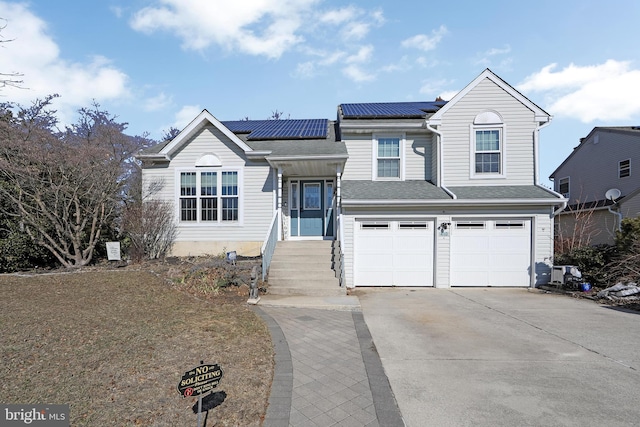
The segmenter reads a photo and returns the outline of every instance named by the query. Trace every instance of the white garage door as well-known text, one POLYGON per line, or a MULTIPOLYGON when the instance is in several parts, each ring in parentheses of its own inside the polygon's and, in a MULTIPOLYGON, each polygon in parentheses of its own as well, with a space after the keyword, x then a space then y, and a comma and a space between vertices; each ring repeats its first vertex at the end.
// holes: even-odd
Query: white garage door
POLYGON ((433 286, 433 259, 434 237, 433 221, 420 220, 400 221, 376 221, 356 220, 355 225, 354 266, 354 278, 355 286, 433 286))
POLYGON ((485 220, 453 220, 451 232, 451 286, 529 286, 530 282, 531 244, 531 221, 527 219, 508 220, 489 219, 485 220))

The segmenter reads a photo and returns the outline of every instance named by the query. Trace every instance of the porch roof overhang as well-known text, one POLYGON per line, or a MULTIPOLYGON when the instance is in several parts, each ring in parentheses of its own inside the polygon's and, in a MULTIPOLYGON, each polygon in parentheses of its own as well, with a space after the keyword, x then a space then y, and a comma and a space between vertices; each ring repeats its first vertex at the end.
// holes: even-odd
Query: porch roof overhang
POLYGON ((283 175, 292 177, 296 176, 307 177, 335 176, 339 172, 343 170, 348 156, 343 154, 333 154, 331 155, 281 156, 266 156, 265 158, 272 167, 282 170, 283 175))

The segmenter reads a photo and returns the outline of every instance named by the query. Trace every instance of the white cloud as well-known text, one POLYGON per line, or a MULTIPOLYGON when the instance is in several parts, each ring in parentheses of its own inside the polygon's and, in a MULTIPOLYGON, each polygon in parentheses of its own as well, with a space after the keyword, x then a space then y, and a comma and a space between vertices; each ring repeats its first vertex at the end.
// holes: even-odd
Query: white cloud
POLYGON ((451 100, 456 94, 457 96, 458 91, 454 91, 456 90, 452 91, 447 91, 441 92, 439 96, 443 99, 447 101, 451 100))
POLYGON ((166 94, 162 92, 157 95, 153 97, 146 99, 143 103, 143 109, 150 112, 154 111, 158 111, 163 109, 170 105, 172 101, 172 97, 166 95, 166 94))
POLYGON ((344 8, 323 12, 319 17, 318 22, 325 26, 329 25, 332 26, 340 27, 339 33, 343 42, 355 40, 362 40, 369 34, 372 28, 381 26, 385 21, 382 10, 378 9, 369 12, 363 9, 357 8, 353 6, 343 7, 344 8))
MULTIPOLYGON (((475 60, 474 63, 476 65, 480 65, 486 67, 490 67, 492 64, 495 57, 509 54, 511 52, 511 48, 508 44, 501 48, 492 48, 484 52, 482 52, 477 55, 479 59, 475 60)), ((509 58, 501 60, 499 67, 502 69, 508 68, 513 60, 509 58)))
POLYGON ((366 70, 361 66, 371 61, 374 49, 372 45, 367 45, 365 46, 361 46, 357 52, 346 58, 345 62, 348 64, 342 71, 345 76, 357 83, 361 83, 373 81, 376 77, 374 73, 368 70, 366 70))
POLYGON ((320 0, 251 0, 220 2, 214 2, 207 0, 156 0, 157 5, 144 8, 138 11, 130 21, 133 29, 147 33, 158 31, 168 31, 180 38, 185 49, 202 50, 212 45, 218 45, 229 51, 237 50, 254 55, 261 55, 271 58, 278 58, 285 52, 305 40, 299 33, 310 8, 320 0))
POLYGON ((372 56, 374 49, 372 45, 367 45, 359 48, 358 52, 356 54, 349 56, 345 61, 350 64, 357 63, 364 63, 369 62, 372 56))
POLYGON ((360 10, 352 6, 348 6, 340 9, 332 10, 322 13, 319 18, 319 21, 324 24, 336 25, 340 25, 346 22, 348 22, 354 19, 360 15, 360 10))
POLYGON ((427 51, 434 50, 442 39, 448 32, 447 28, 442 24, 438 29, 432 31, 431 36, 423 34, 419 34, 405 40, 401 42, 402 47, 407 48, 415 48, 423 51, 427 51))
POLYGON ((342 70, 344 75, 350 79, 357 83, 361 83, 368 82, 375 80, 375 75, 362 69, 359 65, 354 64, 350 64, 342 70))
POLYGON ((546 101, 546 108, 550 113, 575 118, 585 123, 591 122, 595 120, 604 121, 623 121, 635 118, 640 114, 640 70, 631 68, 631 62, 624 61, 609 60, 602 64, 587 66, 579 66, 572 64, 556 72, 557 64, 551 64, 528 76, 517 88, 524 93, 531 92, 542 92, 546 101))
MULTIPOLYGON (((448 93, 444 92, 442 88, 448 86, 454 82, 451 80, 439 79, 441 80, 433 80, 425 81, 419 90, 421 94, 432 96, 434 99, 438 96, 442 96, 442 93, 448 93)), ((442 97, 446 100, 447 98, 442 97)))
POLYGON ((88 106, 94 98, 97 102, 129 97, 128 76, 112 64, 108 58, 97 55, 82 63, 72 62, 64 59, 58 46, 48 33, 47 24, 31 12, 26 4, 0 2, 0 9, 7 25, 2 32, 4 39, 13 41, 3 44, 3 60, 1 72, 19 72, 24 75, 19 78, 24 81, 22 89, 7 87, 1 89, 0 95, 8 97, 13 101, 26 105, 36 98, 42 98, 55 92, 62 96, 54 101, 60 120, 64 123, 70 123, 75 112, 79 108, 88 106))
POLYGON ((203 109, 198 105, 185 105, 175 114, 175 118, 174 123, 170 125, 180 130, 184 129, 189 123, 201 113, 203 109))
POLYGON ((353 22, 347 25, 346 25, 342 32, 343 35, 346 40, 360 40, 366 37, 370 31, 371 25, 365 22, 353 22))

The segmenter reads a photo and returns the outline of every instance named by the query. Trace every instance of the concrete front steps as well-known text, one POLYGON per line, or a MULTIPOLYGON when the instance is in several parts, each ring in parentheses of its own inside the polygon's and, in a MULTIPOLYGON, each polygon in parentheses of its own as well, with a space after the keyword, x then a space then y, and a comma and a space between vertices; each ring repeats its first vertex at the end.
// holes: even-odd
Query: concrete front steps
POLYGON ((279 241, 276 246, 268 274, 268 295, 329 297, 346 295, 346 289, 339 286, 339 282, 332 268, 332 241, 326 240, 313 240, 311 241, 279 241))

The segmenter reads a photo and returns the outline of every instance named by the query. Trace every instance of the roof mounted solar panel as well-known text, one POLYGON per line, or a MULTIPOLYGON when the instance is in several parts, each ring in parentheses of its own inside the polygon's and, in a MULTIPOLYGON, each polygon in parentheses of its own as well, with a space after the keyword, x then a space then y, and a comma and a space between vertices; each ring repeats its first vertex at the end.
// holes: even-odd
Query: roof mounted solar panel
POLYGON ((328 119, 305 119, 303 120, 269 120, 249 134, 248 140, 285 139, 311 139, 326 138, 328 133, 328 119))
POLYGON ((236 121, 223 121, 222 124, 226 127, 232 132, 237 133, 249 133, 255 130, 264 125, 269 120, 240 120, 236 121))
POLYGON ((431 113, 435 112, 445 105, 447 101, 436 101, 434 102, 406 102, 384 103, 362 103, 342 104, 341 107, 343 117, 348 118, 423 118, 427 113, 431 113))

